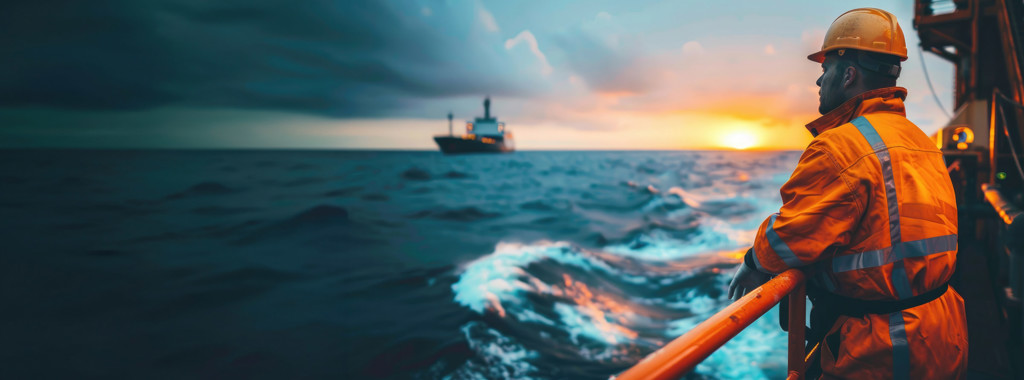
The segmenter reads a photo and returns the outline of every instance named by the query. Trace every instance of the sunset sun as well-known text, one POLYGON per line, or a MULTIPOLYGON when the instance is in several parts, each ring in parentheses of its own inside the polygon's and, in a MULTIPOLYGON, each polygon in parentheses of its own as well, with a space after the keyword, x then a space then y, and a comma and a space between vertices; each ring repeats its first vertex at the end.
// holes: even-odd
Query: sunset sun
POLYGON ((753 133, 746 131, 734 131, 724 135, 721 140, 722 144, 727 147, 739 150, 742 150, 750 148, 756 145, 757 140, 753 133))

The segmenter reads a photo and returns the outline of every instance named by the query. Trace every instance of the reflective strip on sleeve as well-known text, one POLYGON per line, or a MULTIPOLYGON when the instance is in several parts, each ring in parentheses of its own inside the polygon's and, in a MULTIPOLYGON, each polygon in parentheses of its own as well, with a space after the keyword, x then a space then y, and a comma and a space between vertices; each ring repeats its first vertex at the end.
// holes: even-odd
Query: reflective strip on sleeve
POLYGON ((768 241, 772 248, 783 261, 785 263, 790 267, 797 267, 805 265, 793 252, 774 230, 774 224, 779 214, 777 213, 771 215, 768 225, 765 232, 768 241))
POLYGON ((832 267, 835 273, 876 267, 899 261, 906 258, 920 257, 957 250, 957 236, 955 234, 899 243, 887 248, 834 257, 832 267))
POLYGON ((908 343, 902 311, 897 311, 889 315, 889 335, 891 340, 893 351, 893 379, 909 379, 910 365, 910 357, 908 343))

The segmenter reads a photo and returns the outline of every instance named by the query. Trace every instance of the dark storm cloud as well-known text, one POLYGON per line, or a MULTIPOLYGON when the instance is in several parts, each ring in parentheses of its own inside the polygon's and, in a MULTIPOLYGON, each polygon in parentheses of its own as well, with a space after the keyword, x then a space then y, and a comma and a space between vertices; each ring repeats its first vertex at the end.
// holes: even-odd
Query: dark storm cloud
POLYGON ((170 104, 198 106, 280 109, 336 116, 368 116, 388 114, 424 98, 487 94, 512 96, 524 94, 529 85, 507 73, 515 71, 502 61, 500 36, 490 36, 476 23, 473 3, 451 5, 433 4, 430 18, 421 11, 425 5, 404 1, 289 1, 267 0, 227 1, 176 0, 168 1, 32 1, 2 7, 0 19, 0 106, 36 105, 88 109, 137 109, 170 104))

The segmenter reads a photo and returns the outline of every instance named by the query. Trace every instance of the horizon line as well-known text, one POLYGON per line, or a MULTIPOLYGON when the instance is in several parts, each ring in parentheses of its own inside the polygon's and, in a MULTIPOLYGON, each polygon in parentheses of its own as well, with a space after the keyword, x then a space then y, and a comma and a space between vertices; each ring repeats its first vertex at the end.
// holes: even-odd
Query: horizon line
MULTIPOLYGON (((105 151, 145 151, 149 150, 158 151, 339 151, 362 152, 431 152, 442 153, 437 149, 403 148, 351 148, 295 147, 166 147, 0 147, 0 151, 56 150, 105 151)), ((802 149, 782 148, 755 148, 745 149, 721 148, 693 148, 665 149, 661 148, 647 149, 638 148, 634 149, 595 149, 553 148, 551 149, 517 149, 516 151, 502 154, 513 154, 517 152, 665 152, 688 151, 731 152, 773 152, 802 151, 802 149)))

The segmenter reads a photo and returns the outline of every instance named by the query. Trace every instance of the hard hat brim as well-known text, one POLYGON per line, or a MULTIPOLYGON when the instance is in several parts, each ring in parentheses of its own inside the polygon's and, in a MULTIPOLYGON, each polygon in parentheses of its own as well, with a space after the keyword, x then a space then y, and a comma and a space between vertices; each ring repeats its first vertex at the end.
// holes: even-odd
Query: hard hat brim
POLYGON ((831 47, 814 53, 807 56, 808 59, 814 62, 820 63, 824 62, 826 54, 832 51, 843 49, 856 50, 864 51, 888 55, 899 57, 900 61, 906 61, 908 57, 902 54, 897 54, 887 51, 879 49, 867 49, 857 46, 833 46, 831 47))
POLYGON ((825 59, 826 51, 822 50, 809 55, 806 57, 810 60, 817 63, 823 63, 825 59))

